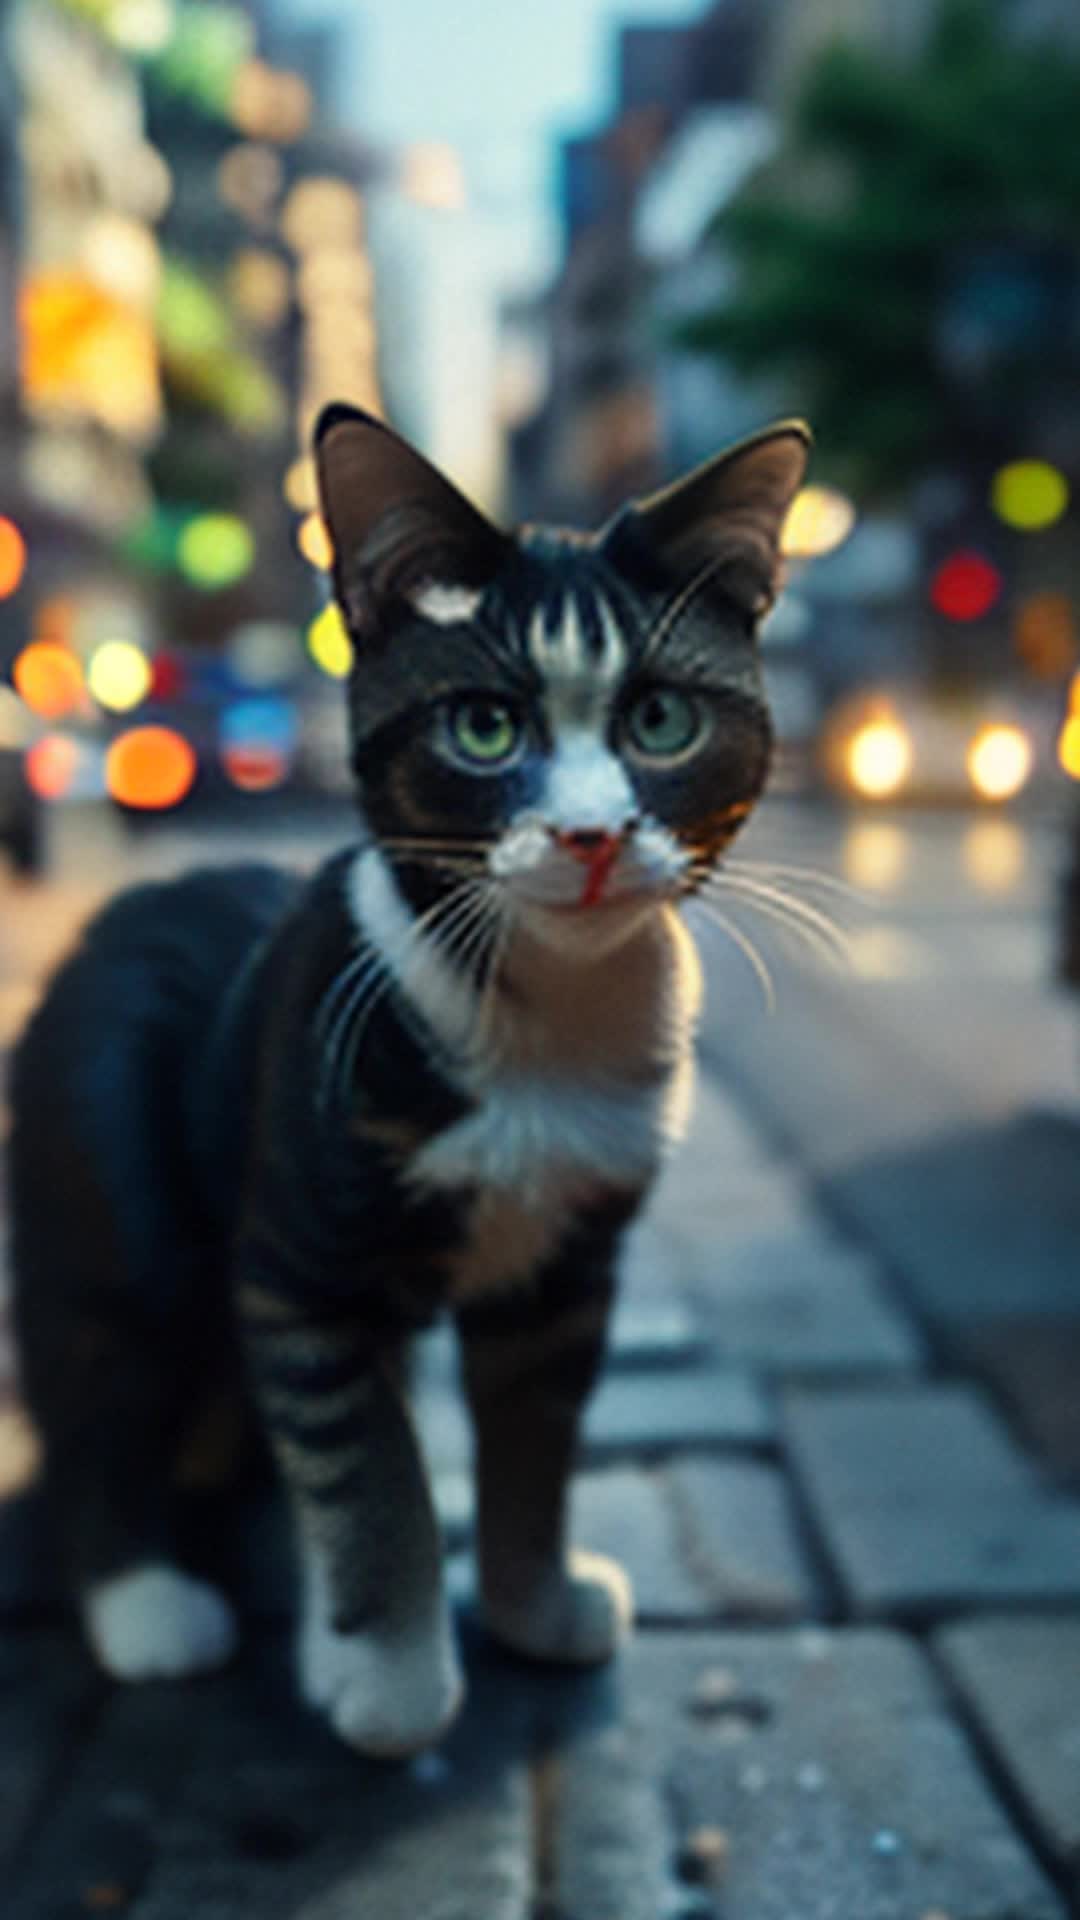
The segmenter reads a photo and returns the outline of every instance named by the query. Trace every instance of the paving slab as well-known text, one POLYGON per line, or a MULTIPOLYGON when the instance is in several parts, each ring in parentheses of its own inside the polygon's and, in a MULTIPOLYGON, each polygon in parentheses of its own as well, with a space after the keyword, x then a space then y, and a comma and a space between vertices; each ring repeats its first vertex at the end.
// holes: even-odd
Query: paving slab
POLYGON ((65 1794, 5 1892, 4 1920, 57 1920, 60 1915, 124 1910, 135 1899, 140 1920, 234 1920, 239 1913, 265 1920, 348 1920, 362 1912, 393 1920, 527 1920, 533 1878, 526 1697, 505 1688, 499 1706, 489 1693, 439 1752, 407 1767, 382 1767, 361 1761, 292 1699, 285 1647, 261 1642, 230 1674, 196 1683, 116 1690, 96 1732, 73 1760, 65 1794))
POLYGON ((988 1321, 957 1324, 951 1329, 950 1345, 958 1361, 984 1379, 1002 1399, 1026 1441, 1053 1475, 1080 1484, 1080 1309, 1075 1316, 1009 1316, 988 1321))
POLYGON ((682 1521, 682 1535, 690 1562, 709 1597, 713 1615, 752 1621, 788 1621, 813 1615, 821 1606, 819 1587, 799 1539, 793 1505, 784 1477, 776 1467, 761 1461, 687 1458, 671 1462, 665 1474, 682 1521))
POLYGON ((679 1250, 684 1291, 719 1360, 747 1366, 772 1377, 828 1377, 916 1372, 925 1362, 924 1345, 909 1316, 889 1298, 876 1263, 815 1221, 744 1234, 717 1236, 710 1245, 697 1244, 679 1250))
POLYGON ((611 1720, 582 1733, 560 1754, 554 1739, 548 1860, 552 1911, 581 1920, 651 1920, 683 1912, 734 1920, 962 1920, 1065 1920, 1061 1902, 991 1792, 922 1655, 900 1637, 880 1630, 803 1631, 640 1636, 607 1684, 619 1698, 611 1720), (663 1857, 664 1801, 676 1819, 670 1855, 663 1857), (618 1835, 629 1838, 629 1860, 620 1864, 618 1835))
POLYGON ((25 1845, 35 1821, 62 1789, 71 1748, 92 1722, 105 1689, 69 1635, 51 1632, 0 1637, 0 1891, 10 1873, 12 1860, 25 1845))
POLYGON ((792 1389, 785 1399, 783 1417, 788 1456, 836 1572, 849 1610, 859 1618, 930 1618, 965 1607, 1080 1601, 1080 1503, 1047 1491, 987 1404, 967 1386, 914 1384, 903 1388, 792 1389))
POLYGON ((1075 1173, 1080 1160, 1080 1125, 1065 1115, 1031 1112, 992 1124, 954 1132, 895 1154, 865 1159, 830 1179, 827 1187, 846 1213, 855 1215, 876 1243, 887 1248, 917 1306, 930 1322, 946 1327, 957 1321, 982 1321, 999 1315, 1058 1314, 1080 1317, 1080 1186, 1075 1173))
POLYGON ((957 1624, 938 1632, 934 1645, 1002 1772, 1046 1849, 1072 1876, 1080 1895, 1080 1613, 1076 1616, 987 1617, 957 1624))
POLYGON ((589 1402, 583 1433, 583 1464, 591 1464, 621 1456, 654 1457, 685 1448, 764 1448, 774 1439, 775 1423, 771 1405, 748 1371, 733 1368, 702 1366, 655 1373, 625 1374, 608 1373, 589 1402))

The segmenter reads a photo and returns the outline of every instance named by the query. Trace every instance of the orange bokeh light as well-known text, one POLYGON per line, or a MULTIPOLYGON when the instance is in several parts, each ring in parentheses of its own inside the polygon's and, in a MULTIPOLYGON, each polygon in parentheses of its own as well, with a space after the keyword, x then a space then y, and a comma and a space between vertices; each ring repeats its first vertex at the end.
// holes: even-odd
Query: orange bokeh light
POLYGON ((31 641, 17 656, 12 671, 15 688, 25 703, 33 712, 46 719, 56 719, 75 710, 84 702, 84 682, 82 668, 78 658, 65 646, 50 640, 31 641))
POLYGON ((57 734, 47 734, 34 743, 25 754, 24 761, 25 774, 32 791, 44 800, 51 801, 64 797, 71 788, 79 762, 79 746, 71 738, 57 734))
POLYGON ((165 810, 178 804, 192 788, 197 770, 196 755, 187 740, 171 729, 159 726, 146 726, 129 730, 114 740, 106 755, 105 768, 106 788, 111 798, 128 807, 144 810, 165 810))
POLYGON ((27 555, 25 540, 15 523, 5 516, 0 516, 0 599, 8 598, 19 588, 25 572, 27 555))

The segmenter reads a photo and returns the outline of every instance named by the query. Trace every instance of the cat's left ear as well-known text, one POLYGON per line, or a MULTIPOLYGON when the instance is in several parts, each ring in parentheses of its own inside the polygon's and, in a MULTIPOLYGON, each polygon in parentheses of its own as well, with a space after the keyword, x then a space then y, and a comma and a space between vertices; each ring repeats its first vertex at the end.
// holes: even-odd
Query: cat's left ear
POLYGON ((755 434, 654 495, 632 503, 611 525, 612 538, 628 524, 670 577, 689 589, 698 581, 704 588, 714 575, 717 588, 736 600, 752 618, 766 612, 778 591, 782 567, 780 541, 785 517, 804 479, 813 436, 802 420, 786 420, 755 434))
POLYGON ((323 515, 333 544, 335 590, 350 630, 356 638, 365 639, 378 630, 381 611, 388 598, 431 588, 443 590, 443 605, 452 605, 456 594, 461 606, 494 576, 510 543, 460 491, 406 441, 373 416, 341 403, 324 409, 315 428, 315 451, 323 515))

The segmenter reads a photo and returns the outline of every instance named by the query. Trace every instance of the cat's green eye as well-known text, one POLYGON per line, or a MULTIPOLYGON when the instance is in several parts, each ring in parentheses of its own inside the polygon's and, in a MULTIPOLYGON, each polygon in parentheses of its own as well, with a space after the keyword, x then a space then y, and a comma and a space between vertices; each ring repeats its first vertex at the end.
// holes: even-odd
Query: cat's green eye
POLYGON ((459 756, 473 764, 492 767, 511 759, 517 751, 521 738, 521 724, 512 711, 504 704, 493 699, 477 696, 459 702, 450 710, 449 728, 452 745, 459 756))
POLYGON ((625 729, 630 745, 640 754, 657 760, 679 757, 697 744, 704 734, 706 721, 703 706, 693 696, 676 689, 655 687, 639 695, 626 714, 625 729))

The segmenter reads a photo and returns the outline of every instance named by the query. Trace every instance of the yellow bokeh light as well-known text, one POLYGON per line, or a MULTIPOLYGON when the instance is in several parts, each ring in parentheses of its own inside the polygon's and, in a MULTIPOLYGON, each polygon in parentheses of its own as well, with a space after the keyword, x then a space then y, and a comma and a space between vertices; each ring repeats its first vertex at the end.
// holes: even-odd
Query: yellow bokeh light
POLYGON ((782 551, 790 558, 820 557, 837 549, 850 534, 856 522, 856 511, 852 502, 836 490, 820 486, 806 486, 797 494, 787 515, 782 532, 782 551))
POLYGON ((851 736, 845 756, 848 779, 857 793, 868 798, 886 798, 898 792, 908 777, 912 761, 912 750, 907 730, 894 719, 880 718, 865 723, 851 736))
POLYGON ((1070 778, 1080 781, 1080 712, 1073 711, 1068 717, 1059 736, 1057 749, 1059 762, 1062 769, 1070 778))
POLYGON ((307 633, 307 645, 312 658, 323 671, 333 678, 345 678, 350 671, 353 659, 353 646, 336 603, 330 602, 312 622, 307 633))
POLYGON ((286 263, 268 249, 249 247, 241 250, 234 256, 228 271, 227 284, 231 300, 247 321, 258 330, 267 331, 279 326, 287 313, 291 296, 291 276, 286 263))
POLYGON ((133 642, 121 639, 103 641, 95 650, 88 664, 87 681, 91 693, 99 705, 116 712, 126 712, 137 706, 149 693, 152 682, 152 667, 143 650, 133 642))
POLYGON ((1033 766, 1033 754, 1029 737, 1020 727, 999 722, 981 727, 968 748, 965 763, 969 779, 976 792, 981 798, 992 801, 1009 799, 1017 794, 1028 781, 1033 766))
POLYGON ((998 470, 992 481, 991 500, 994 512, 1006 523, 1021 531, 1037 531, 1049 527, 1062 517, 1069 503, 1069 488, 1064 476, 1048 462, 1028 459, 1011 463, 998 470))
POLYGON ((910 837, 904 828, 887 821, 862 819, 853 821, 844 838, 841 857, 845 878, 852 885, 862 890, 884 893, 895 891, 904 879, 911 854, 910 837))
POLYGON ((329 571, 333 564, 333 548, 329 532, 320 512, 313 511, 304 518, 297 532, 297 544, 302 555, 313 566, 324 571, 329 571))
POLYGON ((309 456, 304 456, 292 461, 285 474, 283 484, 283 493, 288 504, 298 512, 306 513, 316 508, 318 501, 318 487, 315 461, 309 456))
POLYGON ((979 891, 989 894, 1000 894, 1010 891, 1022 874, 1025 852, 1025 837, 1020 828, 1011 820, 991 817, 974 821, 966 831, 962 845, 963 864, 969 877, 979 891))

